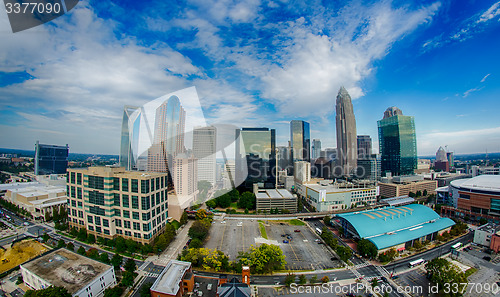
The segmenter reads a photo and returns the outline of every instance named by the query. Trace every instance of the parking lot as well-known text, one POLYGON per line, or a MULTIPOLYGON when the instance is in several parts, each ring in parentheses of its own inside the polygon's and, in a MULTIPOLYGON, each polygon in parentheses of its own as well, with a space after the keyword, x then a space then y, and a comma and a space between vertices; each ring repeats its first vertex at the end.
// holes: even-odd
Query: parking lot
POLYGON ((333 259, 333 255, 323 244, 319 244, 316 241, 319 237, 306 226, 296 226, 290 225, 286 222, 267 221, 263 222, 265 227, 268 239, 265 240, 261 237, 259 229, 259 222, 255 220, 242 220, 226 219, 223 224, 220 220, 214 221, 205 247, 211 249, 217 249, 222 251, 229 256, 230 260, 237 260, 238 252, 245 251, 252 245, 257 245, 261 243, 266 243, 278 245, 284 253, 287 263, 284 269, 295 270, 312 270, 337 268, 340 264, 339 260, 333 259))

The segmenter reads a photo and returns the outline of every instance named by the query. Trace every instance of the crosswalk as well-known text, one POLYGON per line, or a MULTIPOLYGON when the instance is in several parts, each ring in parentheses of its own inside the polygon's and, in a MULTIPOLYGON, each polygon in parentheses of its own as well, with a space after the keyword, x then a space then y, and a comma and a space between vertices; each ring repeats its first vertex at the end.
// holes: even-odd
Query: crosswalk
POLYGON ((150 261, 146 261, 137 269, 140 270, 144 270, 144 268, 145 268, 152 262, 150 261))
POLYGON ((159 273, 153 273, 149 272, 145 274, 147 277, 152 277, 157 278, 159 275, 159 273))
POLYGON ((368 262, 363 262, 363 263, 355 265, 354 268, 357 269, 369 266, 372 265, 368 262))

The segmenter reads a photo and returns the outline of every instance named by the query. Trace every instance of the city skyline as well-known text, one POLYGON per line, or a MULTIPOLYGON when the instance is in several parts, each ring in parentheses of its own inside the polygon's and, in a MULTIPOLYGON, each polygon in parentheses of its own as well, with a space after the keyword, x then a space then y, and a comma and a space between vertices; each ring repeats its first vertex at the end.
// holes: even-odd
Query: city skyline
POLYGON ((389 106, 397 106, 414 117, 419 156, 432 156, 441 145, 458 154, 500 152, 500 120, 496 116, 499 79, 495 71, 500 63, 497 59, 500 5, 497 1, 404 1, 400 2, 382 1, 362 3, 350 1, 325 5, 321 3, 242 2, 210 1, 202 3, 104 2, 82 1, 66 15, 44 25, 14 34, 10 30, 5 11, 0 14, 3 59, 0 68, 0 107, 2 138, 10 140, 0 145, 5 148, 32 149, 36 139, 43 143, 69 144, 72 152, 119 154, 123 105, 139 106, 160 96, 186 87, 195 86, 208 124, 229 123, 242 127, 268 127, 276 130, 276 146, 284 146, 289 139, 289 121, 302 120, 310 123, 311 139, 320 139, 324 148, 335 148, 335 94, 342 84, 352 96, 358 135, 371 135, 374 150, 378 149, 377 122, 389 106))

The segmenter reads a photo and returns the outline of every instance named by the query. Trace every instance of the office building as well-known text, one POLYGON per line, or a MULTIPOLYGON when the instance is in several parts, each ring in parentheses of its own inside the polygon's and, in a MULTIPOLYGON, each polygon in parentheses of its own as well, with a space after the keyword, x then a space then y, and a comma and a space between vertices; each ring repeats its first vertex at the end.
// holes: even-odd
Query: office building
POLYGON ((367 159, 371 157, 372 153, 372 140, 370 136, 368 135, 359 135, 358 134, 357 139, 358 159, 367 159))
POLYGON ((357 144, 356 123, 351 98, 347 91, 344 87, 341 87, 338 94, 336 104, 336 126, 337 148, 337 167, 334 172, 335 176, 348 176, 354 173, 357 166, 357 153, 358 155, 357 144))
POLYGON ((315 159, 320 158, 321 154, 321 141, 318 139, 313 139, 312 142, 312 159, 315 159))
POLYGON ((68 144, 65 146, 42 144, 41 145, 37 139, 35 146, 35 152, 34 167, 35 175, 65 174, 66 172, 68 166, 68 162, 69 148, 68 144))
POLYGON ((129 123, 133 123, 130 126, 133 127, 137 127, 140 121, 140 117, 136 116, 134 119, 134 112, 140 109, 138 107, 125 105, 124 110, 122 122, 121 141, 119 161, 120 166, 126 168, 126 170, 132 170, 136 167, 135 160, 133 155, 131 133, 129 129, 129 123))
POLYGON ((92 235, 111 239, 117 236, 121 236, 127 239, 129 238, 141 243, 146 244, 153 242, 154 238, 163 232, 168 216, 167 173, 162 173, 127 171, 122 167, 91 167, 83 169, 69 169, 67 182, 68 194, 68 218, 70 227, 84 228, 92 235))
POLYGON ((493 236, 499 232, 500 232, 500 226, 491 223, 487 223, 487 224, 477 227, 474 231, 474 237, 473 242, 479 245, 490 248, 492 241, 492 236, 493 236))
POLYGON ((39 290, 52 286, 65 288, 73 297, 97 297, 104 296, 104 291, 108 288, 114 287, 117 283, 113 266, 105 264, 78 254, 63 248, 58 249, 20 265, 21 272, 23 281, 30 289, 39 290))
POLYGON ((434 194, 437 187, 437 181, 433 180, 426 180, 421 176, 414 175, 412 176, 397 176, 390 178, 382 178, 378 185, 380 188, 380 196, 386 198, 397 197, 406 195, 410 195, 410 193, 416 194, 418 191, 422 196, 425 193, 430 194, 434 194))
POLYGON ((453 168, 454 166, 454 153, 452 152, 448 152, 446 153, 448 162, 450 168, 453 168))
POLYGON ((246 189, 253 189, 253 183, 263 183, 266 188, 273 188, 276 182, 275 165, 276 167, 275 134, 275 130, 266 128, 243 128, 236 130, 236 174, 237 180, 244 180, 242 187, 246 189), (244 176, 247 172, 246 178, 239 178, 244 176))
POLYGON ((293 162, 300 161, 310 161, 310 130, 309 123, 304 121, 298 120, 292 120, 290 123, 290 136, 292 151, 292 158, 293 162))
POLYGON ((198 181, 207 181, 214 185, 216 181, 216 127, 200 127, 193 130, 193 154, 197 161, 197 170, 198 172, 197 177, 198 181))
POLYGON ((283 212, 292 213, 297 213, 297 196, 291 193, 285 189, 260 189, 255 185, 254 189, 254 193, 256 197, 256 208, 257 212, 270 213, 271 210, 275 210, 277 209, 283 212))
POLYGON ((152 145, 148 152, 147 171, 154 172, 167 172, 169 165, 178 154, 185 152, 184 142, 185 124, 185 120, 186 114, 184 109, 181 105, 178 96, 171 96, 160 105, 156 110, 154 133, 154 140, 152 145))
POLYGON ((389 173, 393 176, 413 174, 415 169, 417 169, 417 156, 416 139, 414 119, 412 116, 404 116, 401 110, 396 107, 389 107, 384 113, 384 119, 377 121, 378 127, 380 152, 381 156, 381 170, 383 175, 389 173))
POLYGON ((324 157, 320 157, 320 158, 315 159, 313 164, 311 166, 311 177, 314 178, 319 178, 330 179, 332 176, 332 172, 333 164, 332 160, 328 160, 328 159, 324 157))
POLYGON ((360 179, 364 179, 372 181, 376 181, 377 180, 379 176, 378 171, 378 166, 377 162, 376 155, 372 155, 371 157, 367 158, 358 159, 357 163, 358 163, 356 178, 360 179))
POLYGON ((337 159, 337 149, 335 148, 326 148, 320 152, 320 157, 322 157, 329 161, 336 161, 337 159))
POLYGON ((278 146, 277 149, 277 160, 278 170, 285 170, 288 172, 292 164, 290 160, 290 157, 291 153, 288 146, 278 146))
POLYGON ((311 163, 306 161, 296 161, 294 164, 294 179, 296 183, 300 183, 301 184, 310 182, 311 178, 311 163))
POLYGON ((170 172, 174 185, 175 191, 168 194, 168 208, 169 206, 168 215, 174 219, 179 221, 185 209, 196 203, 199 192, 198 189, 198 180, 197 159, 185 153, 181 153, 176 156, 173 161, 173 165, 170 172))

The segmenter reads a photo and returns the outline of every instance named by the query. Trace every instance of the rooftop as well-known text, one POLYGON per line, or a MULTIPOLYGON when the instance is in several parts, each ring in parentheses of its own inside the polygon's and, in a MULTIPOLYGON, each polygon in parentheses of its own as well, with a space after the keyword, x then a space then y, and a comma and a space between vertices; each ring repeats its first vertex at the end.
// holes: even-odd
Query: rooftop
POLYGON ((499 225, 491 224, 493 223, 490 223, 483 225, 477 228, 477 230, 479 230, 493 234, 493 233, 497 234, 496 233, 500 232, 500 227, 499 225))
POLYGON ((163 270, 154 283, 151 288, 151 290, 161 293, 172 295, 176 295, 180 288, 179 285, 185 274, 191 267, 191 263, 182 261, 171 260, 163 270))
POLYGON ((390 206, 395 206, 409 204, 413 203, 415 199, 410 197, 406 195, 402 196, 389 198, 381 199, 380 198, 380 202, 384 204, 386 204, 390 206))
POLYGON ((133 178, 150 177, 157 177, 164 176, 168 173, 149 172, 139 171, 128 171, 123 167, 101 166, 93 166, 95 167, 81 168, 68 168, 68 172, 72 171, 76 172, 80 172, 84 174, 96 175, 101 176, 112 176, 116 175, 120 176, 133 178))
POLYGON ((106 271, 113 267, 91 259, 65 249, 59 249, 21 265, 23 267, 51 284, 55 286, 61 286, 67 289, 70 294, 74 294, 86 286, 90 282, 106 271))
POLYGON ((455 224, 450 218, 442 218, 429 207, 417 204, 411 204, 406 206, 392 207, 342 214, 338 214, 337 216, 347 220, 356 230, 360 237, 370 240, 376 245, 378 249, 383 249, 403 243, 441 230, 452 226, 455 224))
POLYGON ((306 184, 305 186, 309 189, 314 190, 312 191, 318 192, 321 190, 326 190, 326 193, 336 193, 347 192, 363 190, 367 190, 375 188, 374 186, 366 187, 368 188, 360 187, 354 187, 350 188, 348 187, 344 188, 344 187, 340 188, 331 184, 326 185, 316 184, 306 184))
POLYGON ((451 183, 453 186, 471 190, 480 190, 494 192, 500 192, 500 175, 481 175, 468 179, 463 179, 452 181, 451 183))
POLYGON ((293 199, 294 197, 292 193, 285 189, 259 189, 259 190, 256 194, 256 198, 265 199, 265 198, 276 199, 283 199, 281 198, 293 199))
POLYGON ((52 186, 41 184, 33 184, 33 185, 25 187, 13 187, 9 189, 12 193, 17 193, 15 194, 21 195, 25 197, 33 197, 45 195, 55 194, 62 193, 66 193, 66 187, 64 186, 52 186))

